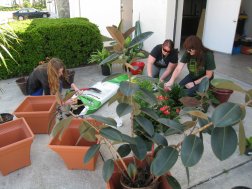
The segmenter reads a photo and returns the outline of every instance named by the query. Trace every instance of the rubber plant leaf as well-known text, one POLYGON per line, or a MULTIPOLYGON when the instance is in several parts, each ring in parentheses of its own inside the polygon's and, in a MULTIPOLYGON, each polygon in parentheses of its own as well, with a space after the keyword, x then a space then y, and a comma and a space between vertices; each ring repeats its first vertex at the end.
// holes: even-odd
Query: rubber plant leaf
POLYGON ((108 159, 110 160, 105 161, 103 167, 102 176, 103 174, 103 179, 107 182, 108 182, 112 175, 114 171, 114 161, 112 159, 108 159))
POLYGON ((211 137, 211 143, 212 149, 217 158, 222 161, 230 157, 235 151, 237 146, 237 142, 238 142, 236 133, 233 127, 217 127, 213 129, 211 137))
POLYGON ((85 156, 84 157, 83 163, 84 161, 84 163, 88 163, 96 154, 99 150, 100 148, 100 144, 96 144, 92 146, 88 149, 88 150, 85 156))
POLYGON ((153 32, 148 31, 150 32, 145 32, 137 36, 133 39, 132 39, 131 43, 130 43, 128 48, 132 48, 137 45, 141 43, 151 36, 153 33, 153 32))

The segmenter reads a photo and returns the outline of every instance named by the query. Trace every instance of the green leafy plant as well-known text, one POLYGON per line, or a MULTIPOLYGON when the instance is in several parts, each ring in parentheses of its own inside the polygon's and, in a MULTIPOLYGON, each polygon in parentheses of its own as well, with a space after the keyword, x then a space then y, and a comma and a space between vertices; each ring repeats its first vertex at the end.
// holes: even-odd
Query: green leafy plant
POLYGON ((13 40, 14 41, 18 43, 19 43, 19 39, 17 35, 15 34, 13 30, 9 25, 5 24, 4 25, 0 25, 0 68, 3 67, 8 71, 8 69, 6 57, 8 57, 12 59, 12 60, 16 62, 16 61, 10 52, 10 50, 14 50, 15 51, 13 44, 13 40))
POLYGON ((96 25, 83 18, 63 18, 59 19, 41 19, 27 20, 20 22, 15 22, 9 23, 18 37, 22 42, 20 46, 16 41, 11 40, 12 47, 15 47, 15 51, 11 49, 9 50, 15 60, 20 64, 17 65, 12 59, 8 60, 8 68, 10 72, 6 71, 3 66, 0 69, 0 79, 6 79, 12 77, 23 76, 29 74, 37 65, 39 61, 44 59, 47 57, 57 57, 63 60, 67 68, 76 67, 87 63, 87 61, 91 53, 98 49, 102 49, 102 37, 98 28, 96 25))
MULTIPOLYGON (((129 113, 131 114, 131 134, 129 135, 122 133, 115 128, 115 122, 113 119, 95 115, 91 115, 92 118, 103 123, 105 127, 101 129, 85 122, 86 127, 97 132, 96 136, 100 143, 92 146, 84 158, 84 162, 88 162, 93 155, 100 149, 101 145, 107 146, 111 153, 111 158, 105 161, 103 169, 103 177, 106 182, 111 178, 116 164, 123 177, 131 187, 140 187, 139 183, 142 183, 141 187, 147 186, 156 181, 162 176, 170 178, 167 173, 174 165, 180 156, 182 162, 186 169, 187 175, 189 179, 189 168, 197 164, 200 160, 204 151, 203 132, 207 131, 211 136, 211 145, 213 152, 218 159, 222 161, 228 159, 235 151, 239 142, 240 153, 244 153, 245 147, 245 133, 242 120, 245 118, 245 107, 247 103, 242 105, 230 102, 219 105, 210 116, 207 115, 198 109, 191 107, 186 107, 181 110, 178 116, 182 118, 189 115, 193 119, 182 123, 166 118, 161 118, 153 108, 141 108, 134 99, 134 95, 143 90, 140 86, 133 82, 131 76, 129 80, 121 83, 117 94, 110 102, 118 101, 118 105, 115 109, 119 117, 123 116, 129 113), (166 135, 183 134, 184 138, 175 145, 169 145, 167 139, 162 132, 158 132, 153 124, 147 117, 153 119, 167 127, 166 135), (133 159, 144 161, 148 164, 143 167, 139 167, 135 160, 127 165, 123 158, 131 153, 133 153, 133 159), (148 155, 148 142, 155 144, 148 155), (234 129, 239 124, 239 139, 234 129), (147 172, 146 177, 142 179, 143 170, 147 172), (117 150, 113 144, 121 144, 117 150)), ((147 103, 152 107, 157 104, 156 96, 145 90, 142 94, 147 103)), ((202 90, 206 91, 209 85, 208 79, 201 83, 202 90)), ((83 133, 83 137, 90 134, 89 131, 83 133)))
POLYGON ((100 65, 106 64, 108 62, 117 63, 121 63, 122 65, 132 69, 134 69, 134 67, 129 64, 133 61, 137 60, 137 58, 142 58, 146 57, 144 53, 139 49, 139 45, 154 33, 152 32, 145 32, 138 35, 132 39, 131 39, 130 35, 134 30, 136 28, 131 28, 123 34, 116 26, 108 26, 107 29, 110 34, 115 41, 113 48, 114 49, 114 53, 113 53, 108 57, 101 62, 100 65))
MULTIPOLYGON (((100 50, 96 50, 98 51, 92 53, 88 61, 89 64, 94 63, 99 63, 101 62, 105 59, 110 55, 110 53, 106 48, 102 48, 101 52, 100 50)), ((107 62, 106 65, 109 67, 110 71, 112 67, 111 62, 107 62)))

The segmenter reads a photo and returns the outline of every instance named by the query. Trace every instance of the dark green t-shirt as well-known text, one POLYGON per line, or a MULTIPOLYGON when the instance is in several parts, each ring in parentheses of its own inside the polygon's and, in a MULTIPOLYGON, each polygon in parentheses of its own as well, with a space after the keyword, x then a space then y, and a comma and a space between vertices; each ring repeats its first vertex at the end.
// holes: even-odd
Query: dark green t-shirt
POLYGON ((204 66, 203 66, 199 68, 198 69, 197 64, 198 64, 195 56, 192 56, 186 52, 185 52, 180 61, 182 63, 186 63, 187 65, 188 70, 190 75, 191 75, 193 79, 197 79, 202 77, 206 75, 206 70, 213 70, 216 68, 214 58, 214 56, 212 52, 208 51, 209 52, 205 52, 203 56, 204 66))

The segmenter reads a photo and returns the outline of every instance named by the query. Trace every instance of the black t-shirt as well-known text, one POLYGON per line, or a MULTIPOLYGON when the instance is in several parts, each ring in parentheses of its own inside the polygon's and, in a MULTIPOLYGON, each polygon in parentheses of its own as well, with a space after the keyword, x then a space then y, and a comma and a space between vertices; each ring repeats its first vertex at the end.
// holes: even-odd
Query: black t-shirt
POLYGON ((162 44, 155 46, 152 50, 150 54, 152 56, 155 58, 156 58, 156 60, 154 64, 156 66, 161 68, 165 68, 167 67, 169 63, 173 63, 174 64, 178 63, 178 53, 177 49, 172 50, 167 56, 163 55, 162 52, 162 44))

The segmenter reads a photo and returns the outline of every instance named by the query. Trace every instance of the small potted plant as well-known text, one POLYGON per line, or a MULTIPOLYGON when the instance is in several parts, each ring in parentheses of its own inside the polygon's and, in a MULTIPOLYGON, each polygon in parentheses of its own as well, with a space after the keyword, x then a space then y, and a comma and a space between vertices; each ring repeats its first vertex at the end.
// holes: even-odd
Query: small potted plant
MULTIPOLYGON (((131 134, 127 135, 110 126, 114 121, 110 118, 92 115, 90 117, 106 124, 106 128, 98 128, 90 124, 89 126, 93 128, 96 132, 96 136, 99 141, 99 143, 92 146, 88 151, 83 162, 88 162, 93 156, 93 154, 97 153, 102 145, 106 145, 109 149, 111 153, 111 158, 105 161, 103 169, 103 178, 108 183, 107 188, 114 188, 126 185, 125 188, 136 188, 157 186, 156 182, 160 184, 162 188, 169 185, 167 181, 178 186, 178 182, 169 174, 169 171, 180 157, 188 173, 189 168, 197 164, 200 160, 204 151, 203 132, 210 130, 211 138, 211 146, 214 153, 217 158, 222 161, 230 157, 235 151, 239 141, 245 140, 245 135, 241 132, 238 139, 237 135, 233 127, 239 124, 240 130, 244 130, 242 122, 245 116, 244 107, 249 104, 224 103, 218 106, 214 111, 212 115, 208 116, 199 109, 186 107, 181 110, 179 117, 188 116, 192 117, 192 121, 180 122, 181 119, 174 120, 166 118, 160 118, 155 110, 151 108, 141 108, 136 102, 133 97, 137 92, 142 91, 143 99, 153 107, 157 103, 156 96, 140 87, 136 83, 132 82, 131 76, 128 81, 121 82, 117 96, 112 101, 117 100, 119 103, 116 109, 118 116, 123 116, 131 112, 131 134), (184 133, 184 138, 175 145, 169 145, 167 139, 161 131, 155 130, 156 126, 147 118, 143 114, 163 125, 167 127, 166 136, 175 134, 184 133), (148 152, 147 145, 148 140, 154 144, 150 153, 148 152), (132 151, 133 155, 130 159, 124 157, 128 156, 132 151), (114 144, 122 143, 117 149, 114 144), (189 135, 186 131, 190 130, 189 135)), ((245 143, 239 142, 239 146, 241 153, 245 148, 245 143)), ((203 81, 203 88, 208 89, 209 83, 203 81)), ((184 103, 191 103, 191 99, 184 99, 184 103)))
MULTIPOLYGON (((100 51, 101 50, 97 50, 97 51, 92 53, 88 62, 89 63, 99 63, 103 61, 105 59, 110 55, 110 52, 105 48, 104 48, 100 51)), ((112 63, 108 62, 105 64, 101 65, 102 73, 102 75, 107 76, 111 74, 112 68, 111 64, 112 63)))

